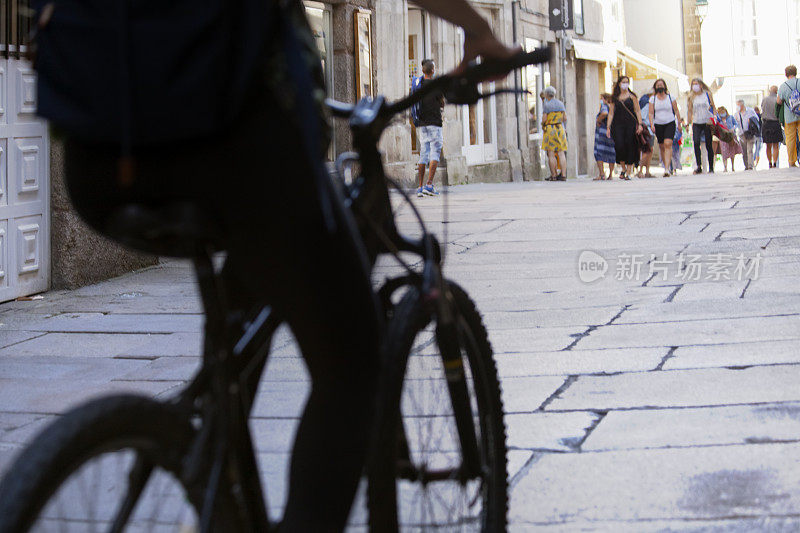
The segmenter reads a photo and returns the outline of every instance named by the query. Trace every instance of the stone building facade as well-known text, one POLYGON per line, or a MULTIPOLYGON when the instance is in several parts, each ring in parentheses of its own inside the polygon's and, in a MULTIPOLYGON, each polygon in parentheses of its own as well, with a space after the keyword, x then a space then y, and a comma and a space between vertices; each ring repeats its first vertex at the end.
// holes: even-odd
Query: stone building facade
MULTIPOLYGON (((447 106, 444 111, 442 179, 451 184, 492 181, 499 182, 543 179, 549 173, 541 149, 541 102, 537 96, 548 85, 556 86, 567 107, 569 145, 567 174, 572 177, 592 172, 594 164, 592 153, 594 125, 599 93, 608 83, 616 66, 615 41, 623 38, 621 0, 576 0, 576 28, 562 34, 549 30, 548 0, 482 0, 473 3, 502 41, 527 48, 549 47, 553 53, 550 63, 525 69, 493 84, 484 84, 483 91, 515 87, 530 90, 528 95, 499 95, 482 101, 475 106, 447 106)), ((461 61, 463 33, 448 23, 430 16, 405 0, 374 0, 374 33, 380 37, 375 44, 375 92, 395 100, 408 93, 412 76, 420 75, 419 65, 424 57, 434 59, 439 73, 453 69, 461 61)), ((417 156, 414 128, 407 119, 394 124, 385 132, 381 145, 389 171, 407 185, 413 185, 417 156)))
MULTIPOLYGON (((486 99, 474 106, 446 106, 444 113, 444 146, 440 177, 443 183, 501 182, 543 179, 548 173, 541 147, 541 102, 537 96, 547 84, 555 86, 567 108, 567 129, 570 146, 566 174, 571 177, 591 173, 594 165, 592 154, 594 120, 598 106, 598 95, 615 74, 614 41, 624 38, 620 28, 622 0, 576 0, 576 28, 556 34, 548 28, 548 0, 480 0, 473 3, 503 41, 530 49, 548 46, 554 54, 549 64, 530 67, 482 88, 486 92, 506 88, 529 89, 530 95, 503 94, 486 99)), ((408 94, 411 77, 420 74, 421 59, 434 58, 439 73, 449 71, 461 61, 464 34, 453 26, 428 14, 406 0, 309 0, 304 3, 323 62, 330 97, 352 103, 364 96, 384 95, 393 100, 408 94)), ((156 258, 132 254, 113 245, 84 226, 70 206, 63 187, 61 146, 48 140, 43 148, 42 185, 47 190, 40 244, 28 246, 41 255, 46 273, 37 289, 75 287, 156 262, 156 258)), ((419 151, 413 126, 406 117, 391 124, 380 143, 389 172, 410 187, 413 183, 419 151)), ((328 159, 352 148, 348 126, 339 120, 332 127, 333 140, 328 159)), ((27 110, 34 102, 29 104, 21 94, 20 109, 27 110)), ((26 249, 25 262, 33 254, 26 249)))
POLYGON ((684 44, 685 49, 684 53, 685 57, 685 73, 691 77, 703 77, 703 54, 701 30, 701 20, 697 14, 697 0, 682 0, 684 44))

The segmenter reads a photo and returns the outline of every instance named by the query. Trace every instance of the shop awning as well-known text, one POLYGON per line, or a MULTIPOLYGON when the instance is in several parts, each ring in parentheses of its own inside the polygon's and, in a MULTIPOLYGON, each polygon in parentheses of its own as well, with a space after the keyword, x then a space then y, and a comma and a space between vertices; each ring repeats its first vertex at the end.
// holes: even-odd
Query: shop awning
POLYGON ((573 47, 576 58, 599 62, 607 62, 613 64, 617 63, 617 52, 616 47, 599 42, 595 42, 578 39, 572 39, 573 47))
POLYGON ((680 92, 687 92, 689 89, 689 83, 688 76, 675 69, 661 63, 628 47, 624 47, 617 51, 619 58, 625 61, 629 61, 640 67, 650 71, 658 77, 668 77, 673 78, 677 81, 680 92))

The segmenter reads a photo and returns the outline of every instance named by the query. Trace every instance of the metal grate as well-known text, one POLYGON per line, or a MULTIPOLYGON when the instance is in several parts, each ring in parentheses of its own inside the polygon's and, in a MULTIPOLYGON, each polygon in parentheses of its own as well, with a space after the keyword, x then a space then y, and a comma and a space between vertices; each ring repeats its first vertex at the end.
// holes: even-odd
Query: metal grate
POLYGON ((6 59, 10 57, 19 59, 21 54, 25 51, 27 39, 30 33, 34 16, 34 12, 30 5, 30 0, 0 0, 0 56, 6 59))

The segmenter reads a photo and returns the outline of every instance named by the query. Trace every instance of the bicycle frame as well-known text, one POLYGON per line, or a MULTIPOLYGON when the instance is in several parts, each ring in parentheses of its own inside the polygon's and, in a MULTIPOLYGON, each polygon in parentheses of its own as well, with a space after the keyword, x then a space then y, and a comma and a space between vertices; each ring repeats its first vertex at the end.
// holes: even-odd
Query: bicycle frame
MULTIPOLYGON (((248 421, 261 376, 265 368, 273 335, 283 321, 265 306, 252 316, 245 317, 229 308, 221 282, 213 267, 211 250, 202 249, 196 254, 194 265, 207 318, 202 367, 190 383, 173 401, 202 418, 202 424, 185 463, 183 476, 186 486, 205 485, 200 523, 201 532, 209 532, 222 487, 230 487, 236 504, 241 513, 240 523, 250 531, 270 531, 270 525, 248 421)), ((402 236, 396 227, 387 180, 377 145, 383 131, 392 117, 422 98, 422 90, 401 101, 388 105, 383 97, 362 100, 354 106, 328 102, 333 115, 348 118, 357 154, 343 154, 336 164, 340 169, 346 160, 358 160, 363 170, 353 185, 345 188, 344 206, 353 213, 372 266, 380 253, 412 252, 423 259, 422 273, 414 272, 388 280, 378 292, 387 311, 392 293, 403 286, 417 285, 423 300, 437 318, 437 338, 444 364, 464 462, 458 473, 460 480, 480 475, 480 458, 460 349, 455 315, 446 281, 441 272, 442 253, 437 239, 423 228, 422 239, 414 240, 402 236)), ((471 75, 460 78, 440 77, 435 86, 439 91, 449 87, 448 98, 452 103, 468 103, 481 97, 474 79, 546 59, 548 54, 539 51, 521 55, 503 65, 482 64, 471 68, 471 75)), ((416 471, 412 468, 406 438, 398 448, 409 466, 400 474, 410 479, 447 479, 453 472, 416 471)), ((145 464, 139 466, 132 494, 144 487, 152 470, 145 464)))
MULTIPOLYGON (((242 514, 240 522, 253 531, 270 531, 263 488, 259 479, 256 457, 248 422, 261 376, 265 368, 273 335, 282 322, 268 306, 249 317, 236 316, 227 304, 223 287, 213 268, 211 250, 199 250, 193 262, 207 319, 206 332, 201 369, 185 389, 172 400, 202 419, 201 428, 189 452, 183 475, 188 486, 199 484, 205 487, 200 524, 201 532, 210 531, 221 490, 231 486, 236 504, 242 514)), ((443 308, 445 299, 438 297, 446 291, 440 269, 441 253, 436 238, 426 232, 418 242, 404 237, 396 229, 386 177, 376 143, 384 126, 379 120, 386 103, 380 99, 359 101, 350 123, 363 172, 346 196, 345 204, 354 214, 372 264, 380 253, 404 251, 415 253, 425 260, 421 275, 407 275, 389 280, 380 291, 384 303, 400 286, 417 284, 438 308, 443 308)), ((476 473, 478 452, 471 413, 456 418, 467 422, 458 425, 466 452, 468 472, 476 473)), ((145 465, 136 485, 144 487, 150 472, 145 465)), ((469 410, 469 406, 456 401, 453 408, 469 410)), ((447 360, 460 359, 460 352, 454 350, 447 360)), ((467 398, 466 392, 459 390, 455 395, 467 398)), ((448 343, 441 348, 451 352, 448 343)))

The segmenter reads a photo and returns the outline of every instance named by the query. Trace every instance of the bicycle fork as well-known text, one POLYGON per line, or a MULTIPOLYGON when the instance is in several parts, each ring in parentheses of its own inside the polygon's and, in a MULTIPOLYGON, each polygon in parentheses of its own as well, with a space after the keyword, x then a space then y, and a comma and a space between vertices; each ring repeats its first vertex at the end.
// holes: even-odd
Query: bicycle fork
POLYGON ((453 311, 454 302, 450 301, 450 296, 445 287, 444 293, 438 298, 437 313, 436 337, 445 371, 446 380, 460 442, 464 462, 461 469, 460 476, 463 481, 482 475, 480 456, 473 413, 464 366, 461 344, 458 331, 457 316, 453 311))

